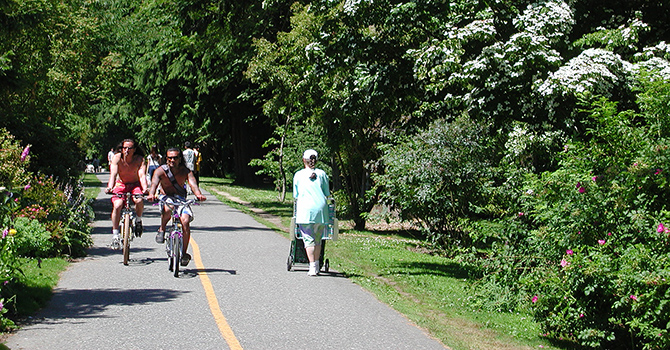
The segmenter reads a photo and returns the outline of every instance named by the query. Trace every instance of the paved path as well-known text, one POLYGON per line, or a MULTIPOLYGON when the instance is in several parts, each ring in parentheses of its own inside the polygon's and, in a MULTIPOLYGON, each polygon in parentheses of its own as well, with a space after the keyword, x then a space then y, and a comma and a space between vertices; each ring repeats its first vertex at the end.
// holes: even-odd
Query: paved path
MULTIPOLYGON (((304 269, 289 272, 285 269, 290 241, 243 213, 223 204, 210 195, 203 205, 194 207, 193 237, 196 244, 189 248, 194 258, 178 279, 168 271, 164 246, 154 242, 154 235, 159 223, 158 208, 147 204, 143 222, 147 232, 140 238, 136 238, 131 247, 131 263, 123 266, 121 253, 107 248, 111 238, 110 197, 101 192, 95 204, 96 216, 93 233, 94 244, 87 258, 73 264, 63 273, 50 304, 35 317, 34 321, 7 339, 6 344, 11 350, 70 349, 270 349, 274 350, 319 349, 446 349, 439 342, 431 338, 401 315, 341 275, 334 273, 309 278, 304 269)), ((100 175, 101 180, 106 183, 105 175, 100 175)))

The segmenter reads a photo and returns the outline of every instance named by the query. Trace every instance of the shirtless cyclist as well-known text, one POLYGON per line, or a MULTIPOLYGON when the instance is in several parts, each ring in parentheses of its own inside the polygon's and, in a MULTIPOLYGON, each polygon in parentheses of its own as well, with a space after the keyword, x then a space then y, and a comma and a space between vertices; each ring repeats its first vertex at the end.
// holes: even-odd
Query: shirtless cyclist
MULTIPOLYGON (((144 155, 141 149, 137 147, 135 141, 131 139, 126 139, 122 141, 121 150, 112 157, 110 165, 110 178, 106 189, 106 193, 122 194, 125 193, 140 194, 139 195, 147 193, 146 167, 144 161, 144 155)), ((119 228, 122 209, 125 199, 114 195, 112 198, 113 207, 111 216, 113 237, 111 247, 114 249, 120 249, 120 233, 119 228)), ((143 198, 137 198, 133 197, 137 217, 135 231, 139 237, 142 233, 142 215, 144 207, 143 198)))
MULTIPOLYGON (((169 197, 175 197, 185 200, 187 194, 184 186, 187 181, 195 197, 200 201, 205 201, 206 197, 202 194, 192 171, 185 166, 182 151, 177 148, 169 148, 166 153, 166 163, 155 170, 151 183, 151 187, 147 199, 153 202, 156 198, 156 193, 160 184, 160 196, 167 196, 169 202, 169 197)), ((180 265, 187 266, 191 258, 187 251, 190 239, 190 223, 193 218, 193 213, 189 207, 182 207, 180 214, 180 219, 182 226, 184 242, 180 265)), ((165 229, 172 212, 167 206, 161 209, 161 224, 156 236, 156 243, 163 243, 165 238, 165 229)))

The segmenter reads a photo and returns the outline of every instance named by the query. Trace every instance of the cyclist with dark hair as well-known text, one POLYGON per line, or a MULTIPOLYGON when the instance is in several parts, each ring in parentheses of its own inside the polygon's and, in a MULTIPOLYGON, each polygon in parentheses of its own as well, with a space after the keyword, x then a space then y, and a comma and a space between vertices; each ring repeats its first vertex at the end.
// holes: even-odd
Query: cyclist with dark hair
MULTIPOLYGON (((167 196, 168 202, 170 197, 175 197, 185 200, 187 195, 185 185, 186 181, 187 182, 196 198, 200 201, 205 201, 206 197, 202 194, 192 171, 184 165, 182 152, 176 148, 169 148, 166 153, 166 163, 155 170, 151 183, 151 187, 147 199, 154 202, 160 184, 159 196, 167 196)), ((190 239, 190 223, 193 219, 193 214, 190 207, 181 207, 179 213, 182 226, 184 244, 180 262, 182 266, 188 265, 191 257, 187 252, 190 239)), ((164 205, 161 211, 161 224, 156 236, 156 243, 163 243, 165 239, 165 227, 169 220, 172 213, 171 209, 164 205)))
MULTIPOLYGON (((106 189, 106 193, 122 194, 127 193, 137 194, 141 195, 147 192, 146 168, 142 149, 138 147, 134 140, 130 139, 124 139, 120 145, 120 152, 116 153, 111 159, 110 168, 110 178, 106 189)), ((113 237, 111 247, 114 249, 120 249, 120 233, 119 229, 122 207, 124 204, 124 199, 114 195, 112 198, 113 207, 111 216, 113 237)), ((135 231, 139 237, 142 233, 142 215, 144 207, 143 199, 140 197, 133 197, 137 217, 135 231)))

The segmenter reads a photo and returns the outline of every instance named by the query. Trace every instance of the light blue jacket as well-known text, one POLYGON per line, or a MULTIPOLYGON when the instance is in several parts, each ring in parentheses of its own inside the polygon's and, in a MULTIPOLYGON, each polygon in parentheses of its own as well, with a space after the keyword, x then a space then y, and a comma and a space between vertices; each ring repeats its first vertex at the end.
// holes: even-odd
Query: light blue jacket
POLYGON ((327 198, 330 194, 328 177, 324 171, 320 169, 309 169, 305 168, 295 173, 293 181, 293 194, 294 198, 297 202, 295 215, 297 224, 325 223, 329 222, 327 198), (317 175, 315 180, 309 179, 313 172, 317 175))

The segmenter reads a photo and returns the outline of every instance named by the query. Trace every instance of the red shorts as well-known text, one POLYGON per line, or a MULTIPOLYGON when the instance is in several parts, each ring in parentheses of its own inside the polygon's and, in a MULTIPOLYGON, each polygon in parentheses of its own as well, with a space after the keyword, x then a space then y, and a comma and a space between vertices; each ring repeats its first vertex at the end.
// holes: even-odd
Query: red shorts
MULTIPOLYGON (((118 194, 129 193, 142 195, 143 193, 140 182, 131 183, 127 183, 116 182, 115 186, 112 190, 112 193, 118 194)), ((124 199, 116 196, 113 196, 111 199, 113 203, 117 200, 122 200, 124 199)))

